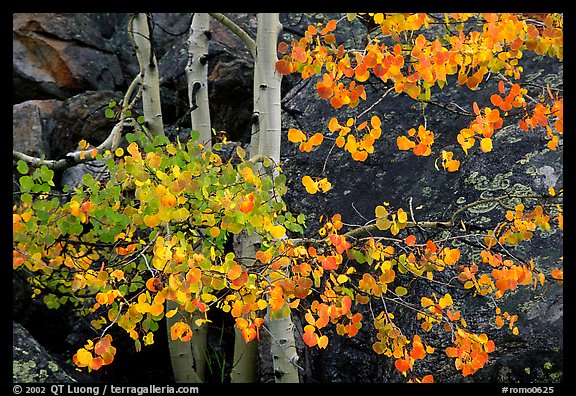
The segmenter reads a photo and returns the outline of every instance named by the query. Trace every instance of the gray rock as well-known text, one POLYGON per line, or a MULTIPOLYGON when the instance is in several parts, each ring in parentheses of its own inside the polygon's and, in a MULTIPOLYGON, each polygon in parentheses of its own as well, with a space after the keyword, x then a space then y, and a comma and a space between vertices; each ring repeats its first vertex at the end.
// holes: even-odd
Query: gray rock
POLYGON ((43 347, 36 341, 28 331, 17 322, 13 322, 13 376, 12 378, 14 383, 71 383, 76 381, 70 373, 71 368, 65 366, 59 362, 43 347))
POLYGON ((49 132, 47 129, 47 120, 52 117, 54 113, 61 103, 59 100, 31 100, 13 105, 13 149, 29 155, 38 157, 42 155, 47 155, 49 151, 47 139, 49 132))
POLYGON ((13 73, 14 99, 17 103, 22 100, 52 98, 63 99, 73 94, 88 90, 113 90, 124 85, 124 79, 121 66, 115 54, 106 51, 104 39, 91 23, 86 14, 57 14, 43 13, 39 14, 17 13, 13 17, 13 73))

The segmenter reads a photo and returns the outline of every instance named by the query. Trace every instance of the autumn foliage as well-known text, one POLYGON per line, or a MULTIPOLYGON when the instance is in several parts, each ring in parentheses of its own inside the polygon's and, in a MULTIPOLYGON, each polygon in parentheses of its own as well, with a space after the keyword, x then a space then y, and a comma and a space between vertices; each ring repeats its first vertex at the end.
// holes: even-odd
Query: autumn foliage
MULTIPOLYGON (((260 337, 267 313, 277 317, 300 313, 303 317, 302 340, 309 348, 330 348, 329 327, 342 337, 354 337, 368 325, 376 331, 372 351, 393 360, 394 367, 411 382, 434 382, 433 373, 420 373, 416 364, 433 353, 443 353, 465 377, 484 367, 498 346, 484 333, 476 334, 461 311, 464 295, 490 299, 494 312, 494 325, 518 335, 517 315, 501 311, 502 298, 520 287, 538 288, 549 282, 564 282, 561 264, 550 273, 544 273, 531 261, 523 262, 505 253, 507 248, 530 241, 534 234, 554 227, 563 230, 562 193, 552 190, 540 197, 493 197, 491 201, 506 204, 516 199, 494 230, 477 233, 479 261, 466 260, 451 239, 423 239, 416 227, 457 228, 458 222, 417 224, 408 208, 393 208, 386 201, 375 207, 373 217, 362 227, 349 227, 338 213, 323 217, 315 238, 303 238, 306 216, 290 212, 281 198, 287 192, 286 177, 269 158, 256 165, 239 146, 230 161, 221 159, 218 145, 206 151, 193 132, 189 142, 172 142, 163 137, 149 138, 144 133, 127 135, 128 147, 111 152, 95 153, 86 141, 79 148, 92 158, 105 160, 110 179, 102 182, 87 174, 75 191, 54 192, 53 172, 44 166, 33 169, 20 160, 20 199, 13 209, 13 268, 29 272, 35 292, 52 308, 71 302, 83 310, 100 336, 90 340, 72 356, 75 365, 93 370, 112 363, 117 352, 108 331, 112 325, 122 328, 137 348, 154 343, 154 334, 163 318, 181 318, 169 329, 172 340, 188 341, 195 335, 187 320, 196 312, 196 326, 210 322, 210 310, 218 309, 232 316, 246 343, 260 337), (256 232, 263 243, 248 266, 224 247, 228 236, 256 232), (400 327, 391 306, 400 306, 412 313, 419 330, 411 333, 400 327), (446 287, 443 293, 416 294, 416 282, 429 282, 446 287), (426 335, 438 333, 447 344, 431 345, 426 335), (175 302, 178 308, 166 311, 166 301, 175 302), (360 307, 370 307, 371 316, 361 313, 360 307)), ((497 91, 491 94, 489 103, 460 103, 469 125, 453 134, 461 152, 436 147, 434 131, 421 121, 399 136, 390 136, 378 115, 363 111, 358 117, 331 118, 324 131, 287 130, 287 137, 300 151, 313 154, 319 145, 330 144, 349 153, 355 161, 365 161, 382 138, 392 139, 397 149, 418 156, 436 156, 437 171, 458 172, 462 158, 474 150, 484 153, 492 151, 494 135, 506 125, 546 133, 549 150, 556 150, 563 132, 562 95, 548 87, 537 101, 522 82, 521 53, 529 51, 562 59, 562 17, 558 15, 473 14, 378 14, 354 14, 307 28, 301 39, 279 43, 276 70, 285 76, 296 72, 303 80, 315 78, 317 95, 335 109, 356 107, 368 99, 363 84, 373 79, 389 85, 387 93, 404 94, 424 109, 433 102, 433 91, 454 83, 471 90, 479 90, 489 74, 499 79, 497 91), (377 28, 362 50, 344 48, 337 36, 338 24, 359 17, 377 28), (427 28, 444 24, 449 27, 441 37, 426 35, 427 28), (480 25, 476 30, 464 28, 472 21, 480 25)), ((333 186, 325 176, 303 175, 301 182, 308 194, 327 194, 333 186)))

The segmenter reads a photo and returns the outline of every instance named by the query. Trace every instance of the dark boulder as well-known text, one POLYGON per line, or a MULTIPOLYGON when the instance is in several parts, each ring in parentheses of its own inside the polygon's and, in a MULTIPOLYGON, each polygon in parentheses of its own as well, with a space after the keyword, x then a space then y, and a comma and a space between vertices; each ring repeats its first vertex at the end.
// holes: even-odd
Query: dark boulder
POLYGON ((43 13, 39 14, 17 13, 13 17, 13 103, 31 99, 46 99, 51 98, 62 99, 87 90, 113 90, 124 85, 124 79, 121 67, 116 55, 105 49, 105 40, 90 22, 87 14, 57 14, 43 13))

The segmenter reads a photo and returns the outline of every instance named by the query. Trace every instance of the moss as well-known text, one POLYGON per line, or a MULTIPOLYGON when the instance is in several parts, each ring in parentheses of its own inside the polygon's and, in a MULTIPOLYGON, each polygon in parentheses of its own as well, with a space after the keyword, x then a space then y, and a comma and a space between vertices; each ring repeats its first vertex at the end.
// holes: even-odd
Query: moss
POLYGON ((33 382, 42 382, 46 380, 47 374, 45 370, 37 370, 36 362, 31 360, 28 361, 24 360, 13 360, 13 380, 16 382, 28 383, 33 382))

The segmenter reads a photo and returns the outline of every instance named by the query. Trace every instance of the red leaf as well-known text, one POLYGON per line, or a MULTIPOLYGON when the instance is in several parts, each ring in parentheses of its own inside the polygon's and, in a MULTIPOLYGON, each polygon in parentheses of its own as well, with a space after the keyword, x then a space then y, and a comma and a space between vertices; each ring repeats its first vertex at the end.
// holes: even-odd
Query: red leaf
POLYGON ((401 372, 406 372, 410 367, 409 363, 407 360, 403 359, 399 359, 395 361, 395 368, 401 372))
POLYGON ((412 246, 414 245, 416 241, 416 237, 414 235, 410 235, 406 237, 405 242, 408 246, 412 246))
POLYGON ((311 347, 315 346, 318 342, 318 336, 316 333, 312 332, 305 332, 302 337, 305 344, 311 347))

